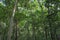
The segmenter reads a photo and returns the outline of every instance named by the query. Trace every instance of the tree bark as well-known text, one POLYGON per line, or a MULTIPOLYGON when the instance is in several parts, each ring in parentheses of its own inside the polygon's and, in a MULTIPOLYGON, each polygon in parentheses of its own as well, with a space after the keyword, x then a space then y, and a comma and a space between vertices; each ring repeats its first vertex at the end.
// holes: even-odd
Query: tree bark
POLYGON ((17 6, 17 0, 15 0, 15 2, 13 10, 12 15, 10 19, 10 22, 8 32, 8 39, 6 40, 11 40, 12 33, 14 24, 14 18, 17 6))

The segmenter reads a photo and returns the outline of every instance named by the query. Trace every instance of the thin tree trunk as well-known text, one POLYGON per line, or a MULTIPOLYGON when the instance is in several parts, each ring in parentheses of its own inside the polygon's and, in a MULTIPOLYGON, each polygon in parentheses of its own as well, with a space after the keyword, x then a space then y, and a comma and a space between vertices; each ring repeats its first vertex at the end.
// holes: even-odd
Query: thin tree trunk
POLYGON ((15 40, 19 39, 17 37, 17 23, 16 26, 16 35, 15 40))
POLYGON ((10 23, 8 31, 8 39, 6 40, 11 40, 12 33, 13 29, 14 23, 13 23, 16 10, 17 4, 17 0, 15 0, 15 4, 13 10, 12 15, 10 19, 10 23))
POLYGON ((33 30, 32 40, 36 40, 35 37, 36 39, 35 32, 35 26, 36 25, 32 24, 32 32, 33 30))
POLYGON ((17 19, 13 19, 15 20, 14 23, 14 32, 15 30, 14 35, 14 40, 15 40, 19 39, 17 37, 18 32, 17 34, 17 19))
POLYGON ((27 31, 27 39, 25 40, 32 40, 30 39, 29 38, 29 26, 30 24, 28 19, 24 26, 27 31))
POLYGON ((1 34, 0 36, 0 40, 1 40, 1 34))
POLYGON ((45 40, 48 40, 48 33, 47 35, 48 31, 47 33, 47 27, 45 27, 45 40))

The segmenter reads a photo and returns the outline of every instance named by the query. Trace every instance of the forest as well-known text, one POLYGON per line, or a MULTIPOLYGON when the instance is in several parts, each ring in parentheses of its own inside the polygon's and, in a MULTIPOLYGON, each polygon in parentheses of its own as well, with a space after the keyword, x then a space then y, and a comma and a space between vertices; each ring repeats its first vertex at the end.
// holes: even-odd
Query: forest
POLYGON ((60 0, 0 0, 0 40, 60 40, 60 0))

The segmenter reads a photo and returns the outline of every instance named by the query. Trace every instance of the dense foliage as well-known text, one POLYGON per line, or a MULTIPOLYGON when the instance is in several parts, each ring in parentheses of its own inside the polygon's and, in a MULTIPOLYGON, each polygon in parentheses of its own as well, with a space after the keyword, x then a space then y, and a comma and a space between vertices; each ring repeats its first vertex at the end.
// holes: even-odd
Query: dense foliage
POLYGON ((0 40, 60 40, 60 0, 0 0, 0 40))

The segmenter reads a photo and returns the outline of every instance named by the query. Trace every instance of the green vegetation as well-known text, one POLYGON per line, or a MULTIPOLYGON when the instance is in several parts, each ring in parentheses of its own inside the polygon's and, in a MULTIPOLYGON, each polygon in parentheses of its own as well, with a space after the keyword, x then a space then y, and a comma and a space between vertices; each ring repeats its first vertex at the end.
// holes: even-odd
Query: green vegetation
POLYGON ((60 40, 60 0, 0 0, 0 40, 60 40))

